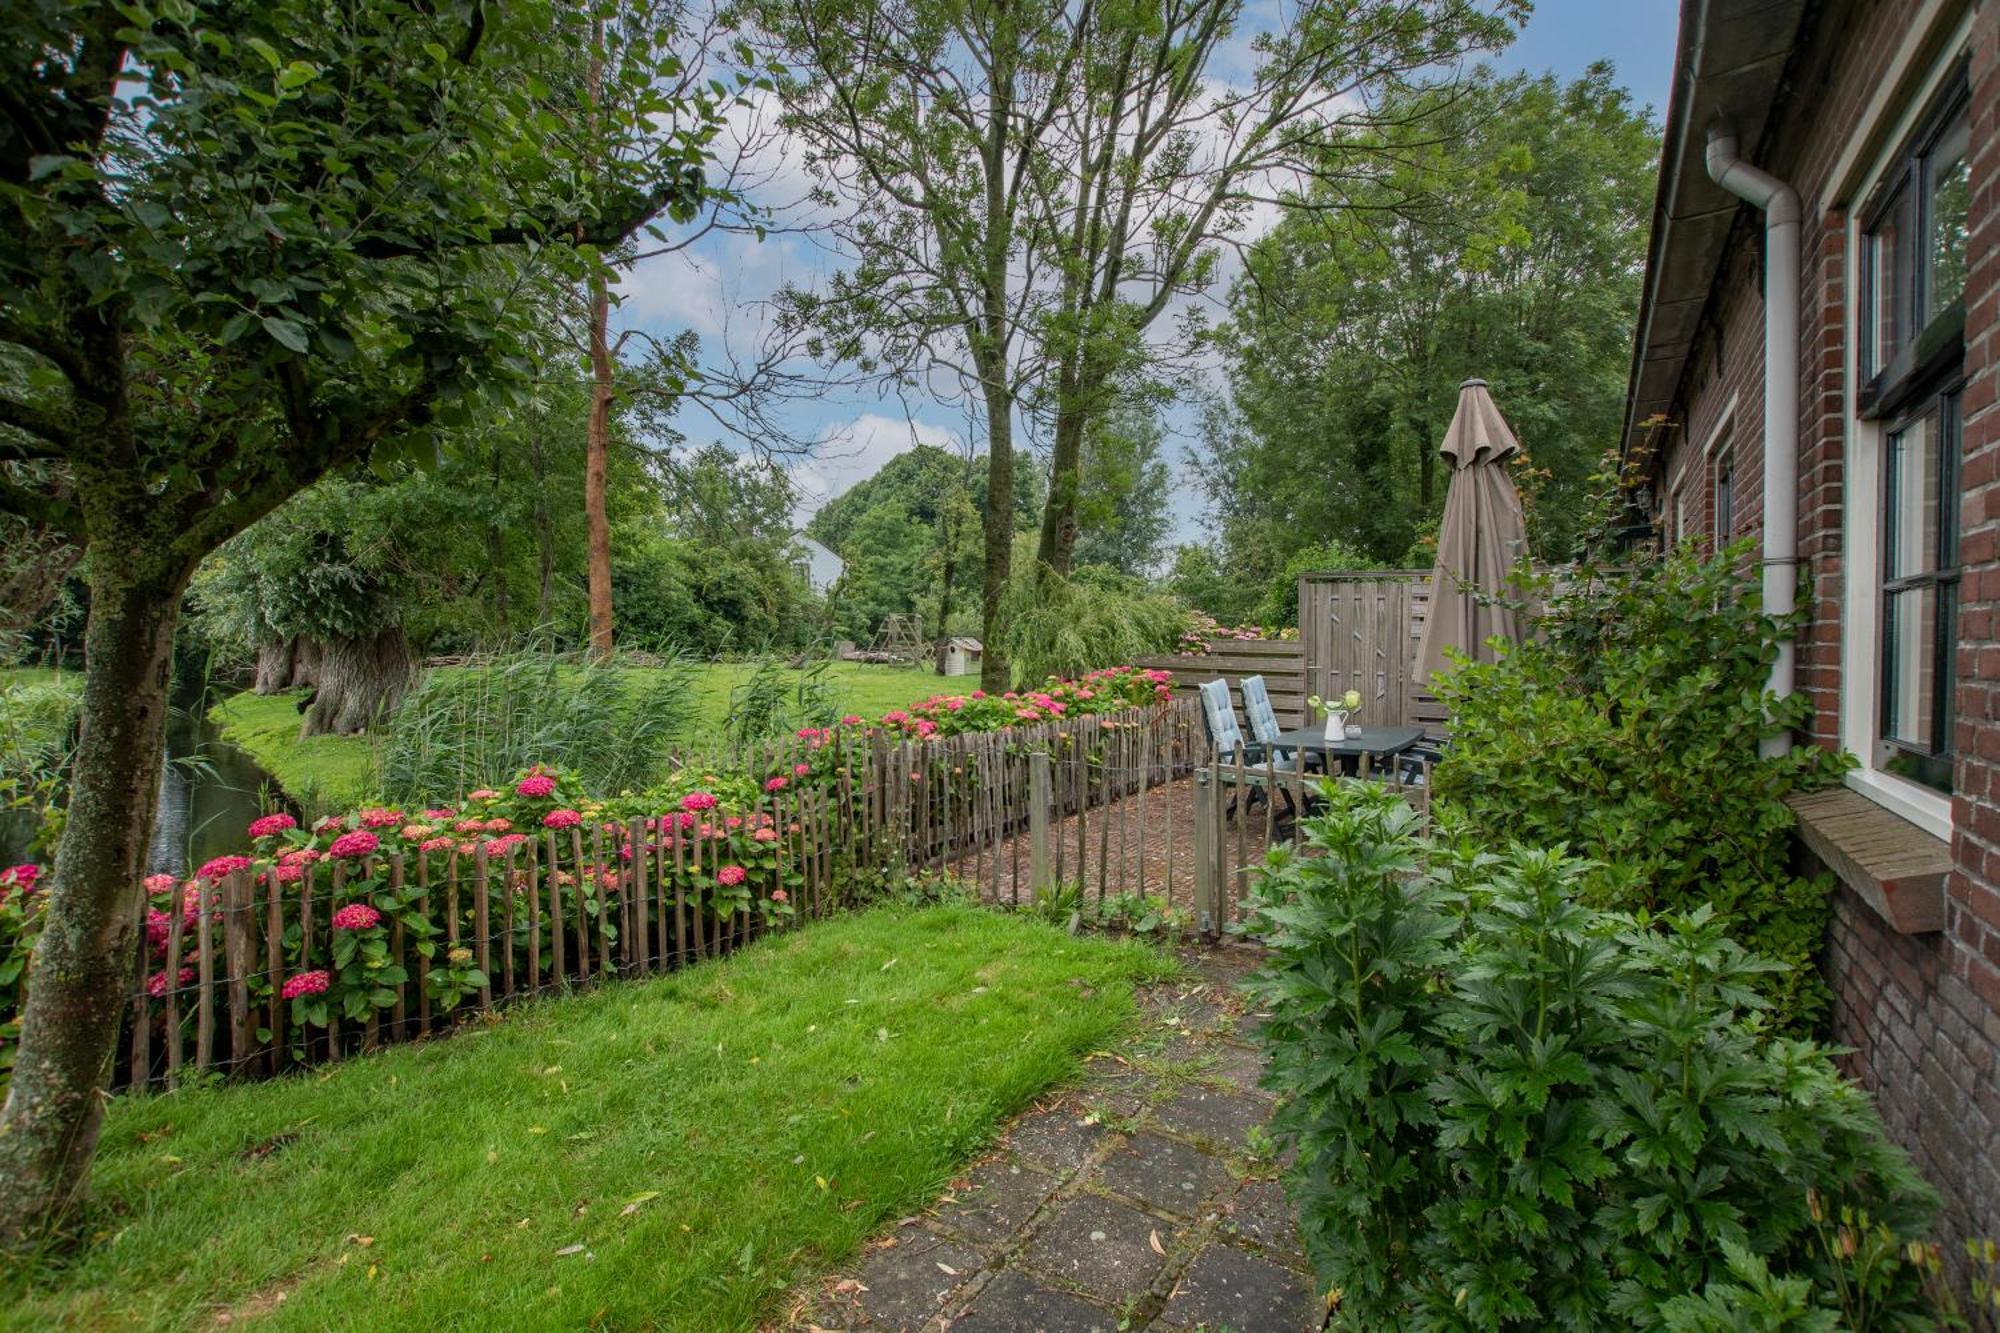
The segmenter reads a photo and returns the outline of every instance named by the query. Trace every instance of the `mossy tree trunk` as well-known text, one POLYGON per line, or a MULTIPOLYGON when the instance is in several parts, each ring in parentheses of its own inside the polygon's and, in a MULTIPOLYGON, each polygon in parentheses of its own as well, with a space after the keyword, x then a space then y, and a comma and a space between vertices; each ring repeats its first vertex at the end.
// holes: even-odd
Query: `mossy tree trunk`
POLYGON ((25 1007, 17 1060, 0 1118, 0 1244, 65 1226, 83 1199, 124 1008, 136 979, 138 924, 165 742, 172 641, 182 593, 191 571, 165 542, 153 546, 141 538, 101 538, 91 544, 91 605, 85 633, 85 684, 68 817, 56 857, 43 930, 30 965, 33 1002, 25 1007))

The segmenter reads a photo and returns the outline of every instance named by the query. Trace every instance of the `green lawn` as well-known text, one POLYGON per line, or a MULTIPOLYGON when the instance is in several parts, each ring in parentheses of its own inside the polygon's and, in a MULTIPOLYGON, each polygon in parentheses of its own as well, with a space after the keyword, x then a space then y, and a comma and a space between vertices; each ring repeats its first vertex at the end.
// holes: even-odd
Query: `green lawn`
MULTIPOLYGON (((210 711, 226 739, 245 749, 293 797, 311 809, 343 809, 367 802, 378 790, 375 742, 367 737, 318 737, 300 741, 297 694, 260 696, 245 692, 225 700, 210 711)), ((977 689, 976 677, 943 678, 921 669, 840 662, 829 665, 826 676, 841 712, 873 717, 942 692, 977 689)), ((728 716, 731 693, 755 668, 749 663, 715 663, 698 666, 695 693, 697 713, 688 730, 695 735, 715 735, 728 716)), ((644 668, 625 668, 635 676, 644 668)))
POLYGON ((97 1168, 93 1240, 69 1265, 37 1279, 10 1278, 0 1326, 207 1329, 222 1312, 262 1312, 258 1327, 313 1329, 749 1329, 771 1314, 785 1286, 841 1261, 879 1224, 923 1206, 1012 1113, 1116 1037, 1133 1012, 1132 983, 1173 966, 1150 947, 1069 935, 1021 917, 955 904, 919 910, 875 909, 764 942, 724 963, 522 1008, 494 1029, 266 1084, 119 1100, 112 1105, 97 1168))

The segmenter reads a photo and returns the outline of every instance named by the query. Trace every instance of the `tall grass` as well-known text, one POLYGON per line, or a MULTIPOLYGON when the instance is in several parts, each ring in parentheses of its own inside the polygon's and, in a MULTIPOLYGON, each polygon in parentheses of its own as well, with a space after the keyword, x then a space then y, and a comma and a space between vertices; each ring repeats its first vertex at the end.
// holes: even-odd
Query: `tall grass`
POLYGON ((758 658, 750 675, 731 691, 725 733, 729 745, 740 752, 763 740, 783 737, 800 728, 829 726, 838 718, 838 703, 828 675, 830 659, 819 658, 808 661, 802 669, 796 669, 769 651, 758 658))
POLYGON ((1173 652, 1186 622, 1186 612, 1175 599, 1157 594, 1067 578, 1043 568, 1038 580, 1030 573, 1017 580, 1009 596, 1013 604, 1007 645, 1016 684, 1024 687, 1038 685, 1048 677, 1074 678, 1092 670, 1128 663, 1139 657, 1173 652))
POLYGON ((433 800, 498 781, 535 762, 555 765, 574 775, 584 790, 600 795, 649 786, 664 774, 673 745, 693 739, 695 667, 678 654, 641 670, 528 647, 428 672, 398 706, 379 760, 384 794, 393 801, 433 800))

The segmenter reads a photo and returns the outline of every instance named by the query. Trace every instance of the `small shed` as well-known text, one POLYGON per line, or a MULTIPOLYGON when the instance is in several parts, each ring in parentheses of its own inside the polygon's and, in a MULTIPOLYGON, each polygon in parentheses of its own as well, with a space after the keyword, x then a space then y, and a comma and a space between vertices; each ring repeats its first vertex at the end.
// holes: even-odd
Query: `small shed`
POLYGON ((981 665, 982 644, 979 639, 966 636, 954 636, 947 641, 944 674, 948 676, 978 675, 981 665))

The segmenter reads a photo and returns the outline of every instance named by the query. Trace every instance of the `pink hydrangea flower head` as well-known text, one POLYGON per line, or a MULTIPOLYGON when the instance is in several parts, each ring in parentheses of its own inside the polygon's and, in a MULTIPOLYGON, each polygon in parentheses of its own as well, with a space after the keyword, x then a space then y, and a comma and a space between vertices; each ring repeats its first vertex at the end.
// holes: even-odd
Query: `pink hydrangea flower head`
POLYGON ((197 878, 214 882, 238 871, 250 868, 252 863, 249 857, 238 855, 228 855, 211 859, 202 866, 197 873, 197 878))
POLYGON ((554 777, 546 774, 533 774, 518 781, 516 788, 517 794, 525 798, 538 799, 549 797, 554 793, 557 784, 554 777))
POLYGON ((419 823, 406 824, 398 830, 398 835, 406 841, 413 842, 418 842, 432 835, 436 831, 432 825, 419 823))
POLYGON ((297 827, 297 822, 290 814, 279 812, 266 815, 252 822, 248 827, 248 836, 254 840, 272 837, 297 827))
POLYGON ((850 714, 842 717, 841 720, 842 725, 851 726, 863 725, 864 719, 858 715, 850 714))
POLYGON ((753 835, 754 840, 767 843, 777 841, 778 835, 774 829, 768 826, 758 828, 753 835))
POLYGON ((937 724, 929 719, 920 719, 915 723, 917 734, 922 738, 928 738, 938 730, 937 724))
POLYGON ((427 821, 438 822, 452 818, 456 813, 453 809, 445 807, 424 810, 423 816, 427 821))
POLYGON ((374 854, 379 848, 379 838, 374 833, 361 830, 349 832, 334 840, 328 850, 329 855, 336 858, 361 858, 374 854))
POLYGON ((279 865, 274 872, 276 879, 282 883, 294 883, 303 879, 306 872, 306 864, 298 862, 286 862, 279 865))
POLYGON ((171 928, 172 917, 156 908, 147 908, 146 929, 150 947, 156 951, 164 950, 169 940, 171 928))
POLYGON ((315 822, 313 829, 314 833, 322 835, 338 831, 344 827, 344 822, 341 818, 334 816, 326 816, 315 822))
POLYGON ((485 831, 496 833, 505 833, 513 827, 511 821, 505 818, 493 818, 484 822, 483 827, 485 831))
POLYGON ((363 810, 360 814, 359 821, 364 828, 374 829, 391 827, 400 823, 403 817, 399 810, 377 807, 363 810))
POLYGON ((32 893, 42 872, 40 866, 30 863, 25 863, 10 867, 0 872, 0 897, 5 897, 6 891, 17 889, 24 897, 32 893))
POLYGON ((490 801, 498 796, 498 792, 492 789, 481 788, 468 793, 468 800, 490 801))
POLYGON ((177 974, 177 980, 170 982, 168 974, 163 970, 154 974, 147 980, 147 993, 154 999, 164 998, 170 990, 191 985, 197 977, 196 969, 192 967, 182 967, 177 974))
POLYGON ((905 710, 897 709, 885 713, 882 718, 882 722, 887 725, 894 725, 899 726, 909 721, 909 715, 905 710))
POLYGON ((683 811, 695 812, 713 809, 717 803, 717 798, 710 793, 703 791, 694 791, 685 794, 680 803, 683 811))
POLYGON ((802 778, 806 776, 810 773, 811 769, 810 765, 804 762, 794 763, 793 770, 793 776, 802 778))
POLYGON ((773 776, 763 785, 766 793, 774 793, 784 790, 789 784, 787 778, 780 776, 773 776))
POLYGON ((716 873, 716 880, 719 885, 730 887, 741 885, 747 877, 747 871, 743 866, 731 864, 721 867, 716 873))
POLYGON ((983 690, 975 690, 970 694, 970 698, 976 700, 984 700, 987 696, 983 690))
POLYGON ((332 914, 331 923, 336 930, 365 930, 377 926, 381 920, 381 913, 370 904, 356 902, 344 905, 332 914))
POLYGON ((678 818, 679 827, 683 830, 690 830, 696 827, 699 818, 694 812, 688 811, 680 814, 678 818))
POLYGON ((731 830, 739 829, 743 823, 741 816, 731 815, 725 817, 724 822, 725 826, 731 830))
POLYGON ((178 881, 175 875, 162 873, 147 876, 143 882, 144 887, 148 895, 156 895, 173 890, 177 885, 178 881))
POLYGON ((453 846, 452 838, 444 836, 437 836, 425 840, 420 846, 419 850, 424 853, 433 853, 448 850, 453 846))
POLYGON ((788 901, 788 893, 782 889, 777 889, 772 892, 771 897, 772 901, 781 904, 788 901))
POLYGON ((478 819, 466 819, 457 821, 453 826, 454 831, 462 833, 480 832, 485 830, 485 822, 478 819))
POLYGON ((562 829, 575 827, 581 823, 582 817, 580 813, 572 809, 560 808, 549 812, 542 818, 542 824, 549 829, 562 829))
POLYGON ((313 970, 297 974, 287 979, 281 990, 281 998, 290 999, 308 995, 324 994, 328 989, 331 981, 330 974, 325 970, 313 970))

